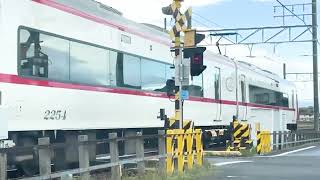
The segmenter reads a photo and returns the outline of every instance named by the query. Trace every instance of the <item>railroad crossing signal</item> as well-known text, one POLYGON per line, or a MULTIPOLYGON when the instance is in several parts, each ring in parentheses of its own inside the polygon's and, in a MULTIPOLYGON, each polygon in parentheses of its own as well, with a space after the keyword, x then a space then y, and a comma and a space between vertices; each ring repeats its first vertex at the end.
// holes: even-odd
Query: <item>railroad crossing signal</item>
POLYGON ((192 48, 184 49, 184 58, 190 58, 190 75, 193 76, 199 76, 206 68, 207 67, 203 65, 203 54, 206 49, 205 47, 195 47, 197 48, 192 48))
POLYGON ((205 47, 197 47, 197 44, 201 42, 201 41, 205 39, 205 35, 196 33, 196 30, 187 30, 186 32, 185 30, 184 47, 184 58, 190 58, 190 64, 191 76, 199 76, 206 68, 207 67, 203 65, 203 59, 204 55, 203 54, 206 49, 205 47))
POLYGON ((192 8, 188 8, 188 10, 183 14, 182 15, 180 11, 181 5, 182 0, 176 0, 170 5, 166 7, 163 7, 162 10, 163 14, 168 15, 172 15, 176 22, 172 29, 171 29, 169 33, 172 40, 176 37, 178 37, 180 32, 182 31, 186 31, 186 30, 191 28, 191 24, 192 8))

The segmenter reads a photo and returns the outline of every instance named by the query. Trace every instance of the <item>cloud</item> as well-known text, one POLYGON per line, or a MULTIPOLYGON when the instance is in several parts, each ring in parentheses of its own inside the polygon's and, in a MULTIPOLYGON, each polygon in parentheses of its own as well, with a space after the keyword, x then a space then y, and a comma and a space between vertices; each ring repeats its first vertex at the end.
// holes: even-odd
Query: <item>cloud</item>
MULTIPOLYGON (((96 0, 98 1, 121 11, 126 18, 139 22, 150 23, 158 25, 162 25, 163 24, 163 20, 166 16, 162 14, 161 9, 163 7, 168 6, 171 2, 172 4, 172 0, 118 0, 96 0)), ((193 7, 198 7, 212 5, 213 5, 225 0, 185 0, 185 2, 183 2, 183 9, 185 9, 192 6, 193 7)))

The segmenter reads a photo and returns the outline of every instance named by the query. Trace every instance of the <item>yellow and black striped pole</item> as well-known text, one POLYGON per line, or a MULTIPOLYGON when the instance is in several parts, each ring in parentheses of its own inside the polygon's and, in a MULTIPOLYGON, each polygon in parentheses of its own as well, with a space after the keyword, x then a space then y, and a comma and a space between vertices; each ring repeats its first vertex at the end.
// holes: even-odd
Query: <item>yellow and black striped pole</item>
POLYGON ((192 10, 190 7, 183 15, 180 11, 181 7, 181 2, 185 1, 183 0, 173 0, 172 4, 166 7, 162 7, 162 12, 166 15, 172 15, 175 20, 175 24, 171 30, 169 32, 170 37, 174 42, 174 47, 173 47, 175 54, 175 58, 174 60, 175 62, 176 77, 178 73, 179 75, 175 79, 175 85, 179 87, 179 91, 176 92, 175 97, 175 116, 174 118, 179 121, 179 128, 182 129, 183 127, 183 114, 182 93, 182 89, 184 78, 182 74, 183 70, 182 71, 183 65, 183 58, 181 38, 181 32, 186 32, 187 30, 191 30, 191 24, 192 10))
MULTIPOLYGON (((177 68, 177 64, 179 67, 179 63, 178 63, 182 58, 181 40, 180 37, 181 26, 178 25, 179 19, 181 15, 180 11, 181 5, 181 0, 174 0, 174 3, 173 3, 175 7, 173 10, 173 16, 175 20, 175 25, 172 30, 174 32, 175 40, 175 68, 177 68)), ((179 120, 179 128, 182 129, 183 127, 183 119, 182 100, 181 92, 182 90, 182 84, 179 80, 179 90, 180 91, 176 92, 175 99, 175 116, 176 120, 179 120)))
POLYGON ((260 154, 261 154, 262 148, 262 142, 261 131, 257 131, 257 153, 260 154))

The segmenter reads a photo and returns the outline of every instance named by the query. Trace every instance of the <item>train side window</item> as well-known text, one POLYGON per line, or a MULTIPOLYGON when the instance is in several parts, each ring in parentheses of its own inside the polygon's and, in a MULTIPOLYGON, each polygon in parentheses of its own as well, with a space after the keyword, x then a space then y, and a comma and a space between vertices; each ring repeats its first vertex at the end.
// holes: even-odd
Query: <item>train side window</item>
POLYGON ((19 74, 26 76, 43 77, 47 78, 48 76, 48 55, 47 55, 42 51, 40 43, 41 43, 40 37, 40 33, 39 32, 20 29, 19 36, 20 41, 19 44, 19 48, 18 52, 19 52, 18 58, 19 56, 19 74))
POLYGON ((166 65, 162 63, 153 61, 146 59, 142 58, 141 63, 141 85, 143 90, 145 90, 160 91, 165 92, 166 80, 165 71, 166 65))
POLYGON ((108 75, 109 73, 109 51, 107 50, 88 45, 74 42, 70 42, 70 80, 74 82, 97 85, 110 85, 110 80, 108 75))
MULTIPOLYGON (((117 86, 117 81, 118 83, 117 79, 120 78, 117 73, 118 72, 117 69, 117 63, 118 55, 119 53, 110 50, 109 53, 109 71, 110 85, 113 86, 117 86)), ((122 74, 122 69, 121 72, 122 74)))
POLYGON ((216 67, 215 68, 214 82, 215 94, 215 99, 219 99, 217 100, 221 99, 221 73, 220 68, 216 67))
POLYGON ((51 36, 42 34, 40 34, 41 46, 41 51, 48 56, 49 63, 48 64, 48 79, 67 81, 69 80, 69 68, 70 64, 69 60, 69 41, 51 36))
POLYGON ((166 80, 170 79, 174 79, 174 75, 175 77, 174 72, 175 71, 173 67, 172 69, 173 65, 168 65, 167 63, 165 72, 166 76, 166 80))
POLYGON ((203 88, 203 74, 200 74, 202 75, 192 77, 191 83, 188 87, 189 94, 190 96, 203 97, 204 93, 203 88))
POLYGON ((117 53, 116 72, 116 85, 120 87, 132 88, 137 89, 141 89, 141 61, 139 57, 134 56, 121 53, 117 53))
POLYGON ((51 36, 42 34, 39 32, 32 30, 20 29, 19 36, 20 41, 19 44, 19 64, 20 66, 19 71, 20 75, 29 76, 40 77, 47 78, 55 80, 61 80, 65 81, 69 79, 69 41, 58 38, 51 36))

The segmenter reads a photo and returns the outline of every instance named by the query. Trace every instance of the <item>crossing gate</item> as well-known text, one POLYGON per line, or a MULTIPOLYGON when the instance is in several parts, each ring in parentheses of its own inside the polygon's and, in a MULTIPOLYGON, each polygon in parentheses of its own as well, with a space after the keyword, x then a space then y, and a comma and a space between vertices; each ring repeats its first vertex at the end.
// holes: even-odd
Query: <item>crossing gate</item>
POLYGON ((250 136, 251 132, 251 127, 248 123, 244 122, 239 122, 238 120, 234 120, 231 124, 232 130, 232 135, 231 139, 232 139, 231 145, 226 149, 228 150, 237 151, 239 150, 248 149, 252 148, 253 144, 253 141, 252 141, 250 136))
POLYGON ((172 175, 174 171, 175 167, 175 163, 177 163, 178 171, 180 173, 184 172, 185 166, 186 161, 188 169, 192 169, 194 164, 201 166, 203 162, 203 154, 202 141, 201 136, 202 138, 202 132, 200 128, 195 130, 191 129, 186 130, 182 129, 174 129, 172 130, 167 130, 166 146, 167 150, 167 159, 166 166, 168 175, 172 175))
POLYGON ((271 151, 271 135, 270 131, 257 131, 257 153, 259 154, 263 154, 270 153, 271 151))

